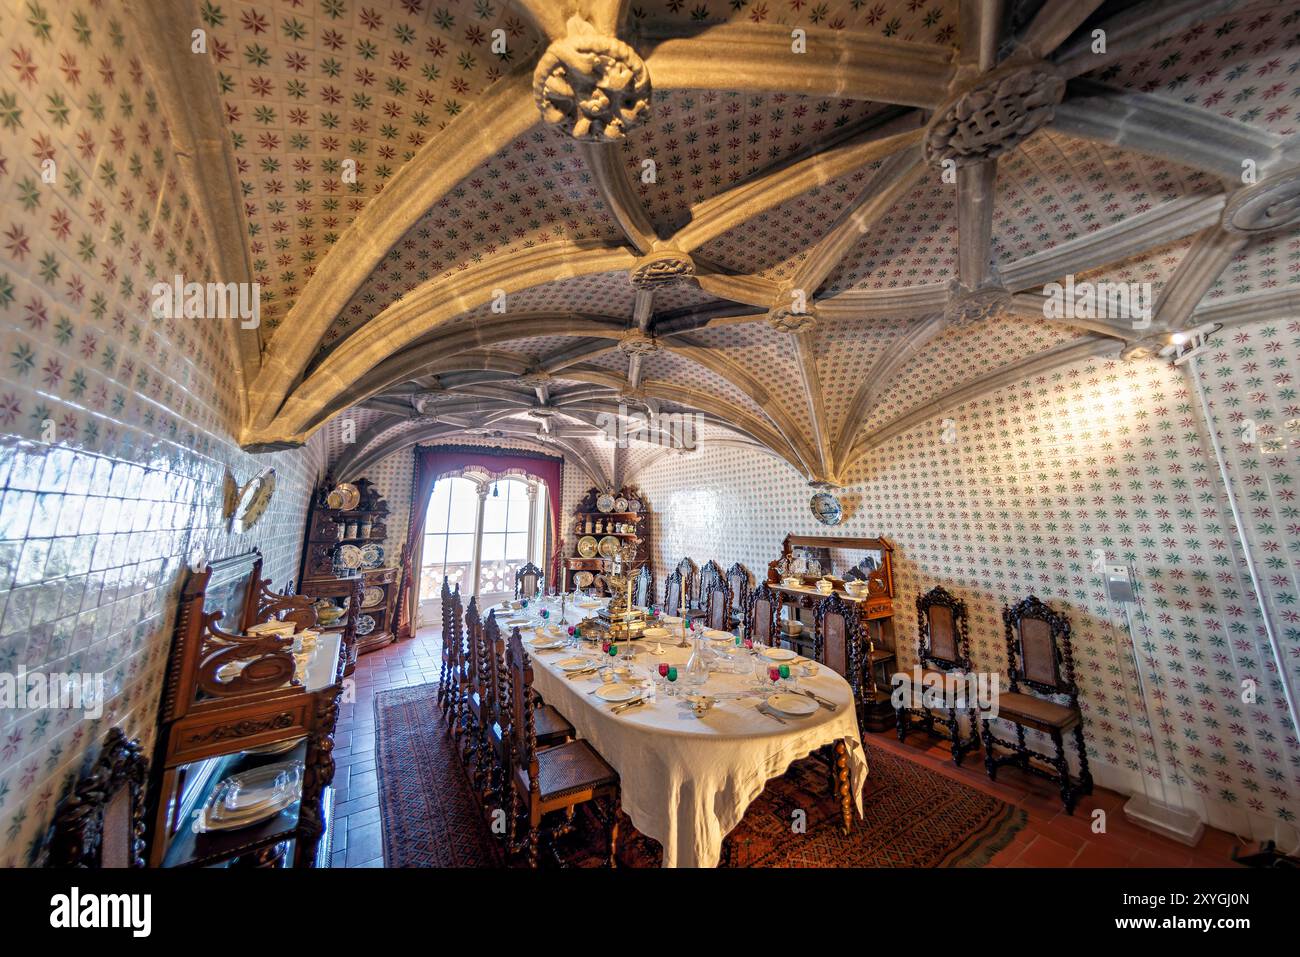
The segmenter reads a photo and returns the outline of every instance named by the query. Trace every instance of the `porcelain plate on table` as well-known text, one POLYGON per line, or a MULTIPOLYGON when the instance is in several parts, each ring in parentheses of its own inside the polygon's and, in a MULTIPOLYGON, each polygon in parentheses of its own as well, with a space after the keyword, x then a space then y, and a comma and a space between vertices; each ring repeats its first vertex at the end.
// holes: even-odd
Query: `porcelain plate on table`
POLYGON ((607 702, 624 702, 636 697, 640 693, 638 689, 628 684, 622 683, 611 683, 600 686, 595 692, 595 696, 607 702))
POLYGON ((704 636, 711 641, 716 642, 733 642, 735 637, 732 633, 714 629, 709 629, 704 632, 704 636))
POLYGON ((805 716, 815 713, 819 706, 815 701, 802 695, 790 693, 775 693, 768 698, 766 702, 768 706, 784 714, 795 716, 805 716))
POLYGON ((788 661, 797 657, 796 653, 791 650, 782 648, 767 648, 762 651, 762 655, 766 658, 773 661, 788 661))
POLYGON ((561 670, 567 672, 582 670, 587 667, 589 667, 591 663, 588 659, 579 657, 570 657, 555 662, 555 666, 561 670))

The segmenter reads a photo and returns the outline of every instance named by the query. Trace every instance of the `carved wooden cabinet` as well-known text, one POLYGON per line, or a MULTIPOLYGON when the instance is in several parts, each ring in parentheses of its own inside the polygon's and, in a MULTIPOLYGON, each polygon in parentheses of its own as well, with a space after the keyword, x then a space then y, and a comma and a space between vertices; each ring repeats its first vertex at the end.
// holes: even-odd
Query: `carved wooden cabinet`
POLYGON ((784 641, 802 654, 811 654, 818 603, 826 596, 815 588, 817 580, 829 578, 834 593, 857 610, 863 646, 858 654, 864 670, 862 677, 863 699, 861 709, 865 730, 882 731, 895 727, 896 715, 890 700, 891 678, 896 666, 896 644, 893 618, 894 606, 893 545, 884 538, 787 535, 783 542, 781 556, 768 565, 767 581, 778 597, 781 635, 784 641), (798 635, 790 634, 784 622, 793 620, 801 624, 798 635), (855 595, 846 591, 846 581, 862 581, 855 595), (818 561, 832 560, 829 570, 817 567, 818 561), (837 565, 842 568, 842 574, 833 574, 837 565))
POLYGON ((182 591, 165 684, 151 791, 150 866, 160 867, 261 866, 323 866, 329 861, 328 824, 332 809, 333 737, 342 685, 344 635, 324 633, 318 636, 315 653, 298 678, 292 636, 246 634, 251 626, 274 619, 293 622, 297 632, 316 624, 310 597, 275 595, 261 576, 261 555, 255 551, 217 562, 189 574, 182 591), (234 830, 206 830, 198 827, 199 815, 220 783, 232 774, 279 762, 301 764, 301 797, 264 821, 234 830))
MULTIPOLYGON (((573 591, 582 572, 590 574, 598 591, 603 591, 604 574, 611 569, 612 561, 602 556, 585 557, 579 553, 579 541, 588 536, 598 541, 610 535, 621 543, 634 539, 638 545, 633 565, 652 566, 650 534, 651 517, 644 498, 637 489, 627 486, 613 493, 591 487, 575 509, 565 540, 568 544, 569 555, 564 558, 560 590, 573 591), (600 510, 599 504, 603 496, 629 502, 628 510, 600 510)), ((653 582, 649 593, 653 594, 653 582)))
MULTIPOLYGON (((347 660, 344 674, 352 674, 358 655, 386 646, 396 639, 396 603, 399 580, 398 568, 391 566, 350 569, 344 567, 339 560, 340 549, 347 545, 362 547, 369 545, 381 547, 387 533, 388 506, 368 480, 360 478, 355 484, 361 496, 356 508, 348 510, 329 507, 328 491, 332 484, 327 481, 313 497, 304 547, 301 591, 305 595, 340 607, 344 614, 334 623, 321 623, 325 631, 345 633, 349 622, 357 640, 346 648, 347 660)), ((385 561, 397 556, 382 556, 385 561)))

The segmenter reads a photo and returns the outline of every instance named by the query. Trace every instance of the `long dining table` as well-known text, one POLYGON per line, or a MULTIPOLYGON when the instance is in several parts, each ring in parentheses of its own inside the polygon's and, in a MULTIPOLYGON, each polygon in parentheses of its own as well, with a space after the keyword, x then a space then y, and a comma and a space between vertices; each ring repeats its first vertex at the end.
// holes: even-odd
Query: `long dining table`
MULTIPOLYGON (((784 773, 791 763, 829 745, 845 827, 851 826, 854 807, 861 817, 863 790, 868 769, 849 683, 831 669, 812 663, 795 666, 796 687, 826 701, 805 717, 782 713, 765 705, 770 688, 760 693, 752 667, 745 673, 715 670, 695 692, 710 699, 702 709, 679 688, 677 696, 655 689, 654 677, 661 662, 676 666, 680 680, 693 649, 676 644, 681 638, 637 639, 632 662, 608 658, 591 642, 550 649, 535 648, 554 636, 545 629, 560 619, 558 604, 533 601, 527 609, 495 608, 502 628, 519 627, 533 662, 534 687, 620 774, 622 808, 639 831, 661 843, 664 867, 715 867, 720 861, 723 841, 771 779, 784 773), (609 672, 571 676, 560 665, 576 656, 585 656, 605 667, 626 667, 629 672, 617 679, 635 685, 643 703, 624 711, 594 694, 610 677, 609 672), (539 617, 543 608, 549 612, 549 620, 539 617)), ((595 606, 577 610, 571 603, 566 610, 569 623, 595 613, 595 606)))

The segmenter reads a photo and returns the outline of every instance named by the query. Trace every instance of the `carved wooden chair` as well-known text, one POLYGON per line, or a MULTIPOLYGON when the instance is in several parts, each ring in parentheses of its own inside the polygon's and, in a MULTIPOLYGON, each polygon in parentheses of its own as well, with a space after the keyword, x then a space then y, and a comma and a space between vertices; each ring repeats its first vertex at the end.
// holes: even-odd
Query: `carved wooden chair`
POLYGON ((752 582, 752 578, 746 567, 740 563, 735 563, 728 570, 726 574, 726 580, 731 592, 731 615, 733 627, 739 624, 744 618, 752 582))
POLYGON ((675 569, 668 577, 665 583, 664 598, 664 614, 670 616, 680 616, 683 603, 683 582, 680 569, 675 569))
MULTIPOLYGON (((466 723, 466 704, 469 688, 468 658, 463 627, 465 618, 462 609, 459 585, 452 591, 444 590, 443 611, 443 647, 448 663, 448 679, 443 701, 448 730, 454 738, 464 734, 466 723)), ((476 607, 476 602, 471 598, 471 606, 476 607)))
POLYGON ((779 602, 775 592, 764 582, 751 592, 747 600, 745 612, 745 637, 749 638, 756 645, 776 646, 779 642, 777 619, 779 608, 779 602))
POLYGON ((512 630, 507 643, 511 688, 511 729, 513 763, 510 775, 510 800, 508 846, 512 853, 526 849, 529 867, 536 867, 543 820, 549 814, 562 811, 562 820, 547 830, 548 837, 557 837, 572 830, 576 807, 592 801, 608 829, 608 864, 614 867, 617 844, 620 794, 618 773, 584 740, 573 740, 544 750, 539 747, 535 719, 532 666, 517 628, 512 630), (522 838, 516 837, 521 817, 526 819, 526 831, 522 838))
POLYGON ((467 680, 465 700, 465 738, 462 748, 464 766, 475 789, 483 792, 490 768, 489 747, 487 725, 489 712, 488 691, 490 684, 490 662, 483 622, 479 614, 477 596, 472 596, 464 617, 467 646, 467 680))
POLYGON ((452 623, 454 619, 452 612, 451 593, 448 576, 444 575, 440 596, 442 620, 441 664, 437 700, 445 715, 450 707, 453 677, 458 675, 459 659, 452 636, 453 630, 452 623))
POLYGON ((634 603, 642 607, 647 607, 653 603, 654 593, 652 572, 648 563, 641 565, 634 580, 633 591, 634 603))
POLYGON ((708 560, 699 574, 698 583, 698 590, 696 594, 697 603, 701 609, 705 607, 708 592, 718 583, 725 580, 725 576, 717 562, 713 560, 708 560))
POLYGON ((545 579, 543 571, 529 561, 517 570, 515 576, 515 599, 526 599, 530 600, 538 597, 544 592, 545 584, 545 579))
MULTIPOLYGON (((684 599, 688 608, 696 608, 698 594, 697 590, 698 578, 698 570, 694 561, 688 557, 683 557, 676 566, 676 570, 680 573, 684 599)), ((668 614, 678 614, 680 610, 679 604, 668 614)))
MULTIPOLYGON (((943 689, 946 676, 952 673, 969 673, 971 669, 966 604, 938 585, 929 593, 917 597, 918 639, 917 652, 923 680, 933 678, 937 689, 943 689)), ((979 730, 974 700, 959 709, 957 701, 947 700, 943 709, 919 706, 914 699, 910 704, 897 705, 897 733, 899 741, 904 741, 915 718, 922 730, 950 740, 953 762, 959 766, 967 752, 979 748, 979 730), (959 720, 963 710, 969 720, 969 731, 964 737, 959 720)), ((911 689, 914 696, 925 693, 923 687, 911 689)))
POLYGON ((731 601, 730 590, 725 579, 720 577, 713 581, 706 591, 702 592, 702 608, 704 612, 704 627, 722 631, 729 631, 731 627, 731 601))
POLYGON ((814 628, 813 655, 816 660, 844 677, 850 685, 861 724, 864 704, 863 685, 865 651, 857 607, 832 593, 817 603, 814 628))
MULTIPOLYGON (((510 674, 506 659, 507 639, 501 632, 494 609, 484 626, 484 638, 490 654, 488 661, 489 679, 488 721, 486 731, 491 757, 490 784, 487 790, 497 796, 497 806, 504 809, 507 805, 510 770, 512 766, 510 727, 511 703, 510 674)), ((577 736, 571 724, 551 706, 544 704, 534 695, 534 722, 538 746, 544 748, 558 745, 577 736)))
POLYGON ((60 868, 145 868, 145 805, 149 763, 137 741, 128 740, 121 728, 110 728, 92 771, 79 781, 57 810, 51 828, 46 866, 60 868))
POLYGON ((999 767, 1008 763, 1058 784, 1067 814, 1072 814, 1080 796, 1092 793, 1093 784, 1088 764, 1074 672, 1069 620, 1031 595, 1013 607, 1005 608, 1003 613, 1008 649, 1009 691, 999 695, 997 718, 1014 723, 1018 734, 1015 743, 993 736, 989 717, 981 720, 986 770, 993 780, 999 767), (1056 752, 1050 757, 1026 745, 1026 728, 1048 735, 1056 752), (1079 766, 1078 778, 1071 777, 1062 739, 1066 732, 1073 734, 1079 766), (998 756, 994 744, 1009 752, 998 756), (1066 698, 1065 704, 1052 700, 1049 696, 1066 698))

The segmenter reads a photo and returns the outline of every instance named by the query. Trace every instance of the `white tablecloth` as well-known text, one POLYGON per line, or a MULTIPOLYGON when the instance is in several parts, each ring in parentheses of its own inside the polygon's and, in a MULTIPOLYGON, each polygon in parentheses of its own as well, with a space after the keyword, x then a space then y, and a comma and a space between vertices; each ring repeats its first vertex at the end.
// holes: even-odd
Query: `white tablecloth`
MULTIPOLYGON (((848 682, 828 668, 819 667, 816 677, 799 679, 799 685, 839 705, 835 712, 820 707, 809 717, 784 716, 785 725, 755 709, 760 697, 724 698, 698 719, 683 699, 664 696, 616 716, 609 705, 588 693, 602 682, 593 677, 568 678, 554 664, 574 651, 533 652, 534 686, 620 774, 623 808, 639 831, 662 844, 664 866, 717 866, 724 836, 739 823, 747 807, 762 792, 768 780, 784 773, 792 762, 841 739, 847 745, 853 797, 860 816, 867 766, 848 682)), ((664 642, 662 656, 652 654, 653 642, 641 640, 634 668, 647 676, 664 660, 683 670, 691 652, 664 642)), ((731 694, 752 688, 752 678, 738 674, 712 673, 702 691, 706 694, 731 694)), ((497 609, 502 628, 512 615, 497 609)), ((570 621, 583 613, 568 606, 570 621)), ((554 605, 552 609, 552 622, 559 617, 554 605)), ((533 635, 521 627, 526 639, 533 635)))

